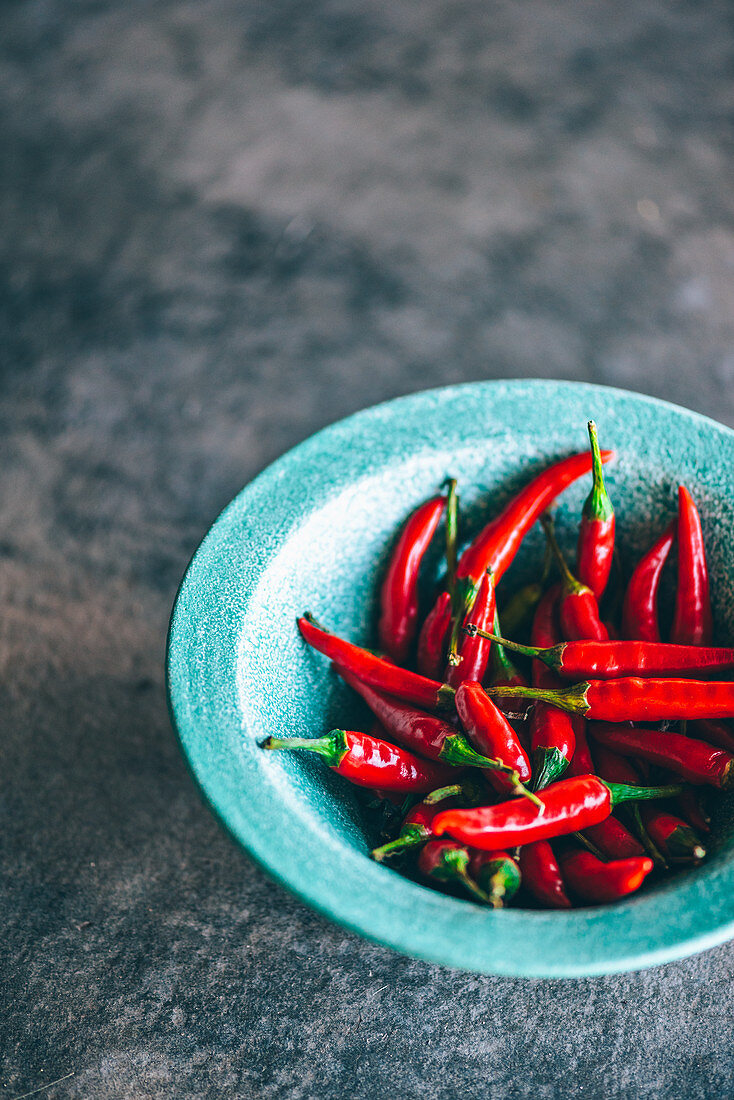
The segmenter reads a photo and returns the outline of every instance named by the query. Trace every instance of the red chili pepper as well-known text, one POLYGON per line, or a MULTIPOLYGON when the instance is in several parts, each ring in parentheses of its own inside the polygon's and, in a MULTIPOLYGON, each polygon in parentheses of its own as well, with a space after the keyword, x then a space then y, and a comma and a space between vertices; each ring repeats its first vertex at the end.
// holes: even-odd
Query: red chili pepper
POLYGON ((678 817, 657 808, 655 812, 647 813, 643 811, 643 818, 646 829, 656 845, 671 859, 689 859, 699 863, 705 856, 706 850, 694 830, 678 817))
POLYGON ((441 519, 445 506, 445 497, 439 496, 428 501, 415 510, 403 528, 391 556, 381 589, 380 598, 381 613, 378 627, 379 647, 389 657, 398 664, 405 664, 409 658, 416 631, 419 605, 418 600, 418 576, 421 563, 441 519))
POLYGON ((654 867, 653 861, 646 856, 615 860, 606 864, 588 851, 575 850, 565 853, 561 858, 561 867, 565 880, 569 887, 581 900, 593 903, 605 903, 614 901, 637 890, 654 867))
MULTIPOLYGON (((452 687, 456 689, 466 681, 481 681, 485 673, 490 655, 491 643, 477 633, 473 636, 464 635, 458 645, 456 656, 450 660, 446 669, 444 679, 452 687)), ((472 619, 483 631, 489 629, 494 622, 496 603, 495 588, 491 572, 487 570, 481 581, 470 614, 472 619)))
POLYGON ((695 645, 709 645, 712 637, 712 618, 706 557, 700 518, 694 502, 687 489, 682 484, 679 488, 679 506, 677 531, 678 541, 678 579, 673 627, 671 637, 674 642, 695 645))
MULTIPOLYGON (((488 523, 465 551, 459 562, 458 575, 478 581, 487 568, 491 567, 497 584, 513 560, 524 537, 542 513, 567 486, 591 469, 591 457, 588 451, 568 457, 546 469, 535 478, 508 503, 500 514, 488 523)), ((604 464, 614 457, 614 451, 604 451, 601 455, 604 464)))
POLYGON ((595 740, 623 756, 632 756, 667 769, 694 785, 709 785, 726 790, 734 784, 734 756, 696 739, 673 732, 661 732, 655 729, 627 728, 614 725, 592 724, 591 730, 595 740))
POLYGON ((577 580, 570 571, 557 542, 550 517, 543 515, 541 519, 548 542, 554 554, 561 573, 561 593, 559 601, 560 623, 563 635, 567 641, 585 640, 608 641, 608 632, 601 619, 597 600, 591 588, 577 580))
POLYGON ((552 848, 548 841, 542 840, 523 845, 520 851, 519 862, 523 885, 540 903, 552 908, 569 908, 571 904, 567 896, 562 876, 552 848))
POLYGON ((692 734, 709 743, 734 755, 734 736, 728 726, 720 721, 702 719, 689 724, 689 729, 692 734))
POLYGON ((430 710, 450 708, 453 704, 454 689, 446 685, 401 668, 390 661, 376 656, 367 650, 352 644, 319 627, 306 615, 298 619, 298 626, 307 643, 369 685, 402 700, 416 704, 430 710))
MULTIPOLYGON (((540 790, 557 780, 564 773, 573 757, 576 743, 575 731, 572 719, 560 709, 540 703, 534 706, 530 721, 530 739, 535 789, 540 790)), ((552 645, 558 638, 558 628, 556 623, 557 605, 560 588, 555 584, 544 596, 537 608, 533 623, 531 638, 536 645, 552 645)), ((538 661, 532 664, 533 684, 553 689, 558 685, 558 680, 544 664, 538 661)))
POLYGON ((494 853, 476 850, 470 853, 469 874, 488 898, 490 905, 495 908, 502 908, 517 892, 521 884, 521 873, 517 861, 504 851, 494 853))
POLYGON ((624 859, 645 855, 645 849, 626 827, 612 814, 605 821, 586 829, 584 834, 607 859, 624 859))
POLYGON ((484 850, 494 851, 583 830, 604 820, 619 803, 630 800, 669 797, 679 793, 680 786, 641 788, 606 783, 597 777, 589 775, 560 781, 547 788, 538 796, 539 806, 532 805, 529 800, 515 800, 488 807, 448 810, 437 816, 433 824, 435 835, 450 834, 454 839, 484 850))
POLYGON ((472 748, 464 735, 442 719, 410 706, 383 694, 366 684, 348 670, 336 665, 337 672, 364 700, 390 736, 410 749, 430 759, 455 766, 476 766, 486 770, 487 776, 494 780, 500 774, 507 784, 503 789, 510 789, 519 794, 527 793, 521 783, 514 766, 506 765, 503 760, 495 760, 479 754, 472 748))
MULTIPOLYGON (((530 762, 522 747, 512 726, 488 697, 478 682, 468 681, 459 687, 456 694, 456 707, 458 715, 467 736, 476 749, 486 756, 500 761, 524 782, 531 778, 530 762)), ((488 773, 487 778, 494 788, 505 794, 510 788, 508 778, 501 773, 488 773)))
POLYGON ((364 733, 337 729, 322 737, 313 739, 299 738, 282 739, 269 737, 260 747, 271 750, 306 750, 318 753, 324 758, 330 768, 358 786, 376 788, 386 791, 414 792, 421 793, 447 785, 457 775, 453 768, 422 759, 410 752, 364 733))
POLYGON ((485 903, 489 900, 482 890, 473 882, 468 873, 470 857, 469 852, 462 846, 450 841, 431 840, 422 848, 418 861, 418 868, 425 877, 444 883, 457 883, 463 887, 477 900, 485 903))
MULTIPOLYGON (((675 720, 693 718, 723 718, 734 715, 734 682, 726 681, 710 682, 695 680, 625 677, 614 680, 596 680, 586 681, 554 691, 537 688, 502 688, 502 694, 507 697, 539 700, 589 718, 607 722, 675 720)), ((486 693, 493 695, 496 689, 488 688, 486 693)))
POLYGON ((419 634, 417 650, 416 663, 419 673, 426 677, 437 679, 441 676, 445 661, 446 646, 451 625, 451 616, 452 598, 449 592, 442 592, 424 621, 419 634))
POLYGON ((703 673, 734 667, 734 648, 722 647, 709 647, 635 641, 576 641, 562 642, 547 648, 518 644, 483 628, 477 623, 469 623, 465 629, 471 638, 476 636, 503 646, 512 651, 541 662, 567 680, 593 679, 614 679, 626 676, 659 676, 696 672, 703 673))
POLYGON ((660 579, 663 567, 669 555, 675 536, 676 525, 674 520, 638 564, 631 577, 624 598, 622 621, 622 632, 625 638, 656 643, 661 641, 658 621, 658 593, 660 579))
POLYGON ((615 528, 615 514, 605 486, 595 423, 592 419, 588 424, 592 458, 593 487, 584 505, 577 544, 577 574, 579 581, 591 589, 596 599, 600 600, 606 588, 611 568, 614 550, 615 528))
MULTIPOLYGON (((379 862, 390 856, 401 853, 411 848, 419 846, 424 843, 432 837, 432 822, 443 807, 442 803, 450 794, 446 793, 440 800, 430 801, 424 800, 412 807, 403 820, 398 837, 375 849, 371 853, 372 858, 379 862)), ((461 789, 454 785, 445 788, 445 792, 457 792, 461 789)))

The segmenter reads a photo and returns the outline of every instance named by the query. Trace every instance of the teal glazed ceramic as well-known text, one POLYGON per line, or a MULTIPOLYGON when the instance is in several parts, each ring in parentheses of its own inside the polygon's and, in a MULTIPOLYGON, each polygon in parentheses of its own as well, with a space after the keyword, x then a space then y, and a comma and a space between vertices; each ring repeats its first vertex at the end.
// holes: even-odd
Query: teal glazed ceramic
MULTIPOLYGON (((678 482, 687 483, 700 507, 708 549, 715 617, 722 639, 734 636, 734 432, 681 408, 623 391, 572 383, 512 381, 471 384, 417 394, 364 411, 317 434, 278 460, 241 492, 210 529, 188 568, 173 611, 168 648, 168 685, 172 715, 193 772, 218 817, 257 861, 288 889, 336 922, 400 951, 454 967, 510 975, 573 977, 641 968, 697 952, 734 936, 734 829, 730 797, 717 799, 711 855, 700 868, 680 873, 619 904, 564 912, 515 909, 495 912, 424 887, 367 858, 373 842, 352 789, 311 754, 265 753, 257 745, 267 734, 310 736, 365 720, 364 712, 321 656, 305 647, 295 626, 296 615, 308 608, 336 632, 361 644, 373 642, 376 592, 394 534, 411 509, 437 490, 448 474, 459 478, 466 535, 470 535, 536 472, 552 461, 587 446, 586 421, 595 417, 603 446, 617 449, 618 459, 607 471, 608 488, 617 510, 619 547, 627 569, 674 513, 678 482)), ((557 526, 569 549, 590 479, 582 479, 560 498, 557 526)), ((534 529, 503 584, 507 592, 526 579, 542 559, 542 533, 534 529)), ((661 612, 669 611, 670 593, 663 593, 661 612)))

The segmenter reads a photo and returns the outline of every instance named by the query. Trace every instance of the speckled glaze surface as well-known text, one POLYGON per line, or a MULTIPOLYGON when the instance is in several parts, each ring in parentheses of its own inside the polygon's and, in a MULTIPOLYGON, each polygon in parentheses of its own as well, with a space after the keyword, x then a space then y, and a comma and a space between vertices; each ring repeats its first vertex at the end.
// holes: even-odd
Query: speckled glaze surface
MULTIPOLYGON (((373 636, 376 588, 395 529, 408 513, 450 474, 460 479, 467 537, 536 471, 552 460, 586 446, 586 419, 595 417, 603 444, 619 453, 606 478, 618 515, 618 539, 623 561, 629 565, 674 512, 677 484, 685 481, 699 503, 708 549, 716 619, 721 637, 730 637, 734 626, 734 560, 729 533, 734 529, 734 433, 713 421, 666 403, 618 390, 582 384, 526 380, 472 384, 424 392, 366 410, 319 433, 279 459, 242 491, 211 528, 185 574, 172 616, 167 660, 170 707, 188 761, 210 804, 227 828, 270 873, 314 907, 350 928, 404 952, 456 967, 511 975, 569 977, 641 968, 698 951, 734 936, 734 824, 730 797, 718 801, 710 859, 704 864, 619 905, 567 912, 491 911, 423 888, 367 858, 372 841, 351 790, 316 759, 263 753, 256 745, 267 734, 309 736, 362 720, 362 712, 321 656, 306 649, 297 631, 294 617, 308 607, 341 635, 368 644, 373 636)), ((589 484, 582 480, 562 496, 557 520, 568 545, 589 484)), ((519 584, 542 555, 542 535, 533 530, 504 584, 519 584)))

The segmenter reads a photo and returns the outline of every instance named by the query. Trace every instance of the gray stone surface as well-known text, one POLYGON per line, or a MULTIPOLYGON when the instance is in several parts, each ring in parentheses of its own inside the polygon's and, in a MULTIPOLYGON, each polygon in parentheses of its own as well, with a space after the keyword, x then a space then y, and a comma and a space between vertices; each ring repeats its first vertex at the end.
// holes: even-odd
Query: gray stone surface
POLYGON ((426 0, 419 4, 290 0, 129 3, 37 1, 4 4, 0 13, 0 350, 2 767, 3 1001, 0 1029, 2 1097, 46 1087, 47 1099, 241 1096, 270 1098, 485 1097, 714 1097, 731 1095, 734 950, 727 947, 647 973, 578 982, 515 981, 454 973, 394 955, 332 927, 271 884, 220 831, 199 799, 168 727, 162 673, 165 629, 178 578, 208 523, 241 485, 279 453, 330 421, 365 405, 425 386, 487 377, 553 375, 618 384, 671 398, 734 424, 734 20, 728 3, 426 0))

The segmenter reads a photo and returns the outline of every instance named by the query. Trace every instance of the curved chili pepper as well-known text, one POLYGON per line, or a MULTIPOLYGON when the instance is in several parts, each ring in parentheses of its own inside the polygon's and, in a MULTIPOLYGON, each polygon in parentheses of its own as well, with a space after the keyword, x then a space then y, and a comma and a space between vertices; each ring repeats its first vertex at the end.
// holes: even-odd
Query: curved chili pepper
POLYGON ((450 834, 454 839, 483 850, 494 851, 583 830, 604 820, 619 803, 630 800, 670 797, 680 792, 680 786, 644 788, 605 783, 596 776, 589 775, 560 781, 544 789, 537 798, 541 806, 533 806, 528 799, 518 799, 488 807, 445 810, 433 820, 434 835, 450 834))
POLYGON ((401 668, 390 661, 376 656, 367 650, 352 644, 317 626, 306 614, 298 620, 298 626, 307 643, 364 682, 399 699, 433 710, 447 709, 453 706, 453 688, 401 668))
MULTIPOLYGON (((391 856, 421 845, 432 837, 432 822, 442 809, 442 802, 451 795, 444 793, 442 799, 429 801, 425 799, 413 807, 404 817, 398 837, 375 849, 371 853, 371 857, 379 862, 391 856)), ((455 785, 442 789, 453 794, 460 789, 455 785)))
POLYGON ((645 849, 626 827, 612 814, 605 821, 586 829, 584 834, 601 852, 604 857, 614 860, 645 856, 645 849))
POLYGON ((622 621, 622 632, 625 638, 655 643, 661 641, 658 620, 658 593, 661 573, 670 552, 675 536, 676 524, 673 520, 661 536, 639 562, 632 575, 626 590, 623 606, 622 621))
POLYGON ((522 655, 542 662, 552 671, 569 680, 590 679, 614 679, 626 676, 658 676, 697 672, 702 673, 734 667, 734 647, 711 647, 635 641, 576 641, 562 642, 547 648, 519 644, 480 627, 479 623, 470 623, 464 629, 470 637, 481 637, 522 655))
POLYGON ((726 724, 721 721, 702 719, 689 724, 690 733, 709 743, 734 755, 734 735, 726 724))
MULTIPOLYGON (((458 645, 456 656, 448 663, 445 673, 445 681, 455 689, 466 681, 481 681, 485 673, 490 654, 491 644, 477 632, 474 636, 464 635, 458 645)), ((482 577, 470 614, 483 631, 490 627, 494 622, 496 602, 495 589, 490 569, 482 577)))
POLYGON ((416 665, 420 674, 429 678, 437 679, 441 676, 445 661, 445 654, 448 637, 451 626, 451 616, 452 598, 450 593, 446 591, 441 593, 427 616, 419 633, 416 660, 416 665))
POLYGON ((561 574, 561 592, 559 602, 559 613, 562 632, 567 641, 580 640, 608 641, 608 632, 601 619, 597 600, 591 588, 577 580, 571 572, 557 542, 550 517, 543 515, 541 520, 548 542, 555 557, 561 574))
POLYGON ((577 546, 577 574, 579 581, 591 589, 596 599, 600 600, 607 586, 613 558, 615 534, 615 514, 604 483, 603 469, 594 420, 589 420, 588 427, 591 447, 593 482, 592 489, 584 504, 577 546))
POLYGON ((470 853, 469 874, 488 898, 490 905, 495 908, 502 908, 519 890, 521 883, 521 873, 517 861, 506 852, 488 852, 476 850, 470 853))
POLYGON ((561 868, 567 885, 579 898, 587 902, 600 903, 612 902, 637 890, 654 867, 653 861, 645 856, 621 859, 606 863, 586 851, 575 850, 565 853, 561 858, 561 868))
POLYGON ((614 725, 592 724, 591 730, 595 740, 623 756, 632 756, 667 769, 694 785, 709 785, 722 789, 729 789, 734 783, 734 756, 721 750, 715 749, 706 743, 680 734, 649 729, 622 727, 614 725))
MULTIPOLYGON (((529 727, 535 790, 540 790, 556 780, 564 773, 572 758, 575 750, 576 740, 573 720, 560 709, 540 703, 533 708, 529 727)), ((558 640, 557 601, 561 587, 554 585, 544 596, 538 605, 533 623, 531 638, 535 645, 552 645, 558 640)), ((558 685, 558 680, 543 663, 534 661, 532 667, 533 685, 553 688, 558 685)))
POLYGON ((466 848, 452 841, 431 840, 422 848, 418 861, 418 868, 425 877, 444 883, 457 883, 467 890, 475 899, 487 904, 488 899, 482 890, 473 882, 468 873, 470 856, 466 848))
POLYGON ((356 785, 390 791, 423 793, 448 784, 457 773, 450 767, 422 759, 410 752, 364 733, 337 729, 322 737, 312 739, 302 738, 268 738, 261 744, 261 748, 271 750, 305 750, 315 752, 322 756, 330 768, 356 785))
MULTIPOLYGON (((530 763, 512 726, 487 696, 478 682, 467 681, 456 690, 456 707, 458 716, 470 742, 485 756, 499 760, 524 782, 531 778, 530 763)), ((490 784, 501 793, 507 793, 510 788, 508 778, 501 773, 494 774, 486 773, 490 784)))
POLYGON ((520 781, 516 769, 500 760, 478 754, 471 746, 464 735, 438 717, 416 709, 383 694, 366 684, 348 670, 336 665, 337 672, 363 699, 391 737, 407 747, 430 759, 456 766, 476 766, 486 770, 487 777, 493 782, 500 774, 505 783, 504 790, 510 789, 519 794, 528 794, 520 781))
MULTIPOLYGON (((510 698, 535 699, 589 718, 607 722, 676 720, 691 718, 723 718, 734 715, 734 682, 625 677, 614 680, 596 680, 586 681, 554 691, 537 688, 502 688, 503 695, 510 698)), ((495 688, 486 688, 488 695, 495 695, 495 688)))
MULTIPOLYGON (((518 493, 505 507, 500 514, 487 524, 464 552, 458 566, 458 577, 471 577, 476 583, 489 566, 493 569, 496 585, 513 560, 524 537, 542 513, 564 489, 591 469, 591 457, 588 451, 566 458, 544 470, 518 493)), ((601 458, 604 464, 614 457, 614 451, 602 451, 601 458)))
POLYGON ((381 611, 378 628, 379 648, 396 663, 405 665, 410 654, 416 631, 419 605, 418 600, 418 576, 421 563, 441 519, 446 503, 444 496, 437 496, 423 504, 413 512, 403 528, 390 558, 380 593, 380 605, 381 611))
POLYGON ((679 488, 679 505, 677 530, 678 544, 678 578, 674 618, 671 637, 674 642, 695 645, 709 645, 712 637, 712 618, 706 557, 700 518, 694 502, 688 490, 682 484, 679 488))
POLYGON ((699 863, 705 856, 706 851, 695 831, 677 816, 657 809, 654 813, 643 812, 643 818, 646 829, 657 846, 671 859, 689 859, 699 863))
POLYGON ((540 840, 523 845, 520 851, 519 862, 523 885, 540 903, 552 908, 569 908, 571 904, 567 896, 562 876, 552 848, 548 841, 540 840))

